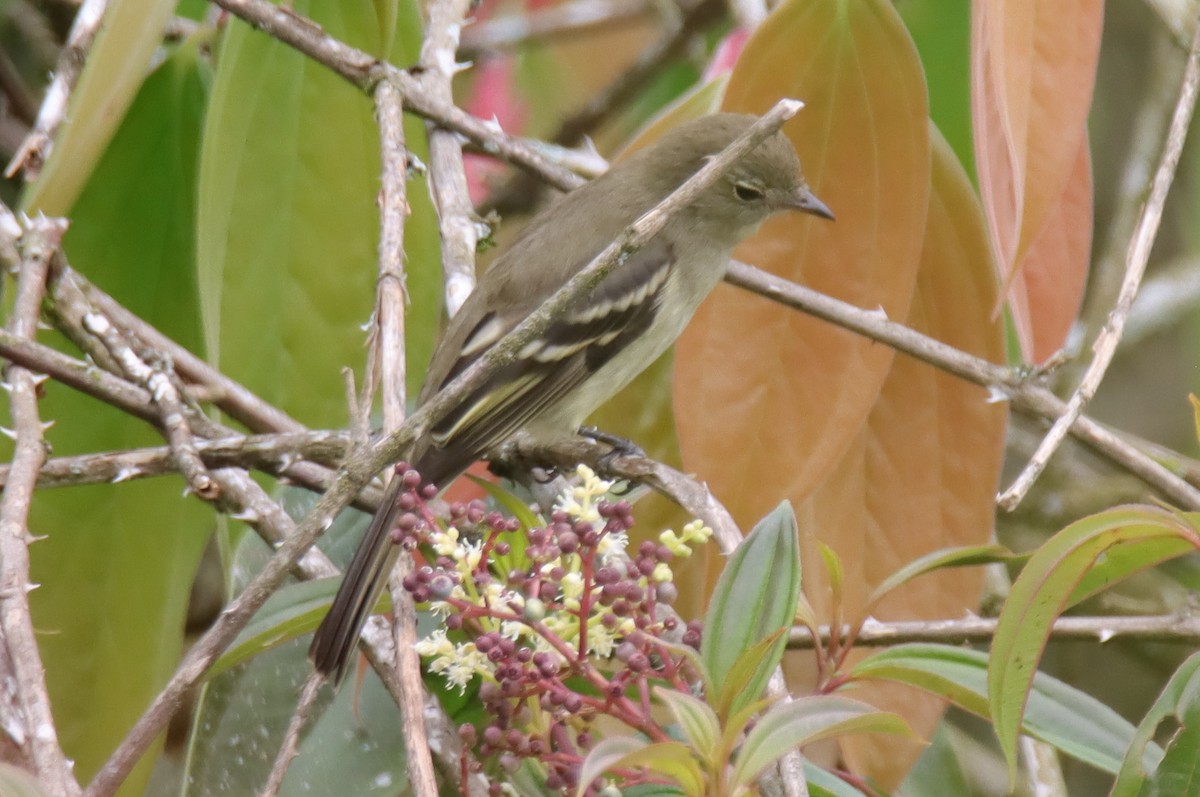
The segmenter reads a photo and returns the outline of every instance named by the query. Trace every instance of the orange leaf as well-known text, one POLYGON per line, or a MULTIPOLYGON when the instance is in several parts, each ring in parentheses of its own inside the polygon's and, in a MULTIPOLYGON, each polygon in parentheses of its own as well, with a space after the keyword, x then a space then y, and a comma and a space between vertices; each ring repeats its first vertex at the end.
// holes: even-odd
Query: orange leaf
MULTIPOLYGON (((975 0, 972 35, 973 127, 981 194, 1005 286, 1015 278, 1028 251, 1046 229, 1078 169, 1080 143, 1086 141, 1085 124, 1092 97, 1103 15, 1103 0, 975 0)), ((1083 258, 1057 264, 1059 269, 1076 272, 1054 281, 1039 277, 1039 285, 1080 283, 1087 267, 1086 253, 1083 258)), ((1018 334, 1027 357, 1032 354, 1035 336, 1029 321, 1018 323, 1018 334)), ((1043 307, 1045 301, 1030 296, 1029 308, 1043 307)))
POLYGON ((1074 170, 1063 194, 1047 215, 1046 222, 1040 234, 1032 240, 1012 280, 1008 293, 1008 300, 1015 326, 1022 339, 1022 347, 1034 362, 1042 362, 1063 347, 1081 306, 1091 249, 1093 216, 1092 177, 1088 143, 1086 135, 1080 142, 1074 170))
MULTIPOLYGON (((897 357, 864 429, 825 483, 796 510, 801 529, 805 590, 822 623, 833 613, 816 549, 817 539, 834 548, 844 565, 843 608, 846 619, 857 619, 872 589, 902 565, 941 547, 984 544, 991 536, 994 497, 1003 451, 1007 406, 988 402, 987 391, 901 354, 897 357)), ((932 183, 926 239, 909 324, 917 330, 980 357, 1002 363, 1004 354, 1002 328, 990 315, 997 293, 991 251, 981 210, 968 179, 943 138, 934 137, 932 183)), ((880 619, 927 619, 959 616, 978 604, 982 573, 977 569, 964 568, 931 573, 907 584, 881 602, 873 613, 880 619)), ((879 736, 844 740, 842 753, 852 768, 894 786, 920 751, 914 744, 879 736)), ((919 735, 928 736, 940 713, 940 703, 914 693, 897 693, 889 686, 860 693, 866 700, 904 715, 919 735)))
MULTIPOLYGON (((803 99, 808 106, 785 130, 796 146, 813 189, 837 214, 836 224, 797 215, 774 219, 737 252, 738 258, 867 308, 883 308, 892 318, 905 319, 911 300, 928 202, 929 151, 925 87, 918 56, 890 1, 789 0, 778 7, 747 43, 726 90, 723 110, 762 113, 781 96, 803 99)), ((756 297, 724 287, 705 303, 677 346, 675 411, 685 465, 705 478, 742 526, 748 527, 786 496, 799 502, 820 483, 857 433, 876 398, 893 356, 889 349, 756 297)))

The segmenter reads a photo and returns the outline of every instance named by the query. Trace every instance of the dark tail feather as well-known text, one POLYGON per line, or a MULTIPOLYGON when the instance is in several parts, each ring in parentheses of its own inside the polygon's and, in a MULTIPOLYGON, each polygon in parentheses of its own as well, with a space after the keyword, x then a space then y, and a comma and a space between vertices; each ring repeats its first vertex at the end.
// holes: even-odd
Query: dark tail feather
MULTIPOLYGON (((328 613, 317 630, 309 649, 309 657, 317 670, 339 683, 345 675, 363 625, 376 604, 394 565, 399 549, 391 540, 391 532, 399 516, 398 498, 401 490, 401 479, 393 478, 387 488, 379 508, 357 549, 328 613)), ((447 451, 435 448, 428 451, 416 467, 425 482, 444 487, 475 460, 474 456, 464 462, 462 456, 451 456, 447 451)))

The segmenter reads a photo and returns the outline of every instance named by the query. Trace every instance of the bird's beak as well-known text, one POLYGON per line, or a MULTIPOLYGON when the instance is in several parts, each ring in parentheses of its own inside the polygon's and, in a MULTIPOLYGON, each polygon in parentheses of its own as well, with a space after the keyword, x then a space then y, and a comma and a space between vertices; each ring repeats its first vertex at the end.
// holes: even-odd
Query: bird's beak
POLYGON ((794 210, 814 215, 829 220, 834 220, 835 216, 828 206, 814 195, 806 186, 802 186, 786 195, 781 204, 784 209, 794 210))

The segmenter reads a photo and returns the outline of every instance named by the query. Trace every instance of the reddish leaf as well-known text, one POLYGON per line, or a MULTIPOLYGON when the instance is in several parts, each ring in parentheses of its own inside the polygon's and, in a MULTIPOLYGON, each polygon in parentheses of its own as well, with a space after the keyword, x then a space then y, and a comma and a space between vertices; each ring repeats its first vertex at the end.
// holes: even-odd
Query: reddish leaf
MULTIPOLYGON (((1018 280, 1026 254, 1043 235, 1056 239, 1063 235, 1046 229, 1057 215, 1061 223, 1069 222, 1057 209, 1079 169, 1080 148, 1086 140, 1085 124, 1092 96, 1103 17, 1103 0, 975 0, 972 37, 973 120, 980 187, 1004 283, 1018 280)), ((1026 303, 1034 315, 1018 320, 1018 334, 1027 357, 1046 350, 1049 331, 1063 328, 1062 308, 1079 300, 1062 298, 1052 303, 1032 295, 1026 303), (1045 323, 1047 332, 1036 336, 1032 329, 1045 323), (1050 307, 1054 313, 1044 320, 1038 313, 1050 307)), ((1087 268, 1086 250, 1082 256, 1072 247, 1073 260, 1057 262, 1056 269, 1072 273, 1048 280, 1044 274, 1030 280, 1024 291, 1038 291, 1080 285, 1087 268)), ((1052 352, 1062 341, 1047 346, 1052 352)))
MULTIPOLYGON (((994 496, 1003 452, 1006 405, 988 402, 987 391, 905 356, 898 356, 863 431, 824 484, 796 512, 801 529, 806 591, 822 623, 830 620, 832 607, 816 549, 817 539, 835 548, 846 572, 842 588, 844 614, 850 620, 859 617, 873 589, 910 560, 943 547, 986 544, 991 534, 994 496)), ((932 184, 926 242, 909 324, 919 331, 981 357, 1002 362, 1003 340, 1000 324, 989 317, 997 290, 982 212, 967 177, 942 137, 935 136, 932 184)), ((960 616, 977 605, 981 584, 980 570, 964 568, 926 574, 889 593, 871 612, 880 619, 925 619, 960 616)), ((868 772, 888 785, 897 783, 921 749, 911 743, 880 737, 845 739, 842 753, 855 770, 868 772)), ((890 686, 872 687, 855 695, 906 717, 919 735, 928 736, 941 713, 941 702, 909 692, 898 693, 890 686)))
POLYGON ((1034 362, 1042 362, 1062 348, 1081 305, 1090 257, 1093 215, 1092 200, 1092 181, 1089 146, 1086 137, 1081 141, 1074 170, 1063 194, 1049 212, 1041 233, 1031 242, 1010 285, 1008 299, 1015 327, 1022 339, 1022 348, 1034 362))
MULTIPOLYGON (((724 110, 762 113, 782 95, 804 99, 808 107, 785 129, 799 151, 809 183, 838 216, 836 224, 798 215, 774 219, 737 253, 741 259, 867 308, 883 307, 893 319, 908 316, 928 201, 929 152, 925 87, 917 54, 890 2, 867 0, 848 4, 831 0, 791 0, 780 6, 752 36, 731 76, 723 105, 724 110)), ((675 406, 684 463, 709 481, 718 496, 746 528, 786 496, 799 502, 819 484, 861 428, 893 358, 890 349, 747 294, 721 287, 702 308, 677 347, 675 406)))

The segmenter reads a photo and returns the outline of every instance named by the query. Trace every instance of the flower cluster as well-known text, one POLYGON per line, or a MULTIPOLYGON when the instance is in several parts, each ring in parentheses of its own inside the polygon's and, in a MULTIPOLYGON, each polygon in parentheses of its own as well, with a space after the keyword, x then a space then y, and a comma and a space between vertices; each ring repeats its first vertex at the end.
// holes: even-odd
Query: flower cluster
POLYGON ((426 505, 418 476, 408 470, 396 540, 413 550, 418 565, 403 584, 416 600, 444 619, 444 626, 417 644, 429 670, 464 692, 476 684, 488 720, 482 728, 463 727, 464 741, 482 758, 510 771, 531 760, 548 788, 575 788, 580 761, 592 743, 594 719, 604 714, 654 738, 667 738, 650 713, 649 688, 652 681, 687 690, 695 678, 684 657, 664 639, 699 646, 699 624, 683 624, 668 607, 677 598, 670 562, 708 539, 712 532, 699 522, 687 524, 679 534, 669 531, 629 552, 628 532, 634 521, 629 503, 610 499, 612 484, 580 465, 575 485, 560 498, 544 523, 530 528, 478 502, 451 506, 448 522, 436 520, 426 505))

